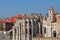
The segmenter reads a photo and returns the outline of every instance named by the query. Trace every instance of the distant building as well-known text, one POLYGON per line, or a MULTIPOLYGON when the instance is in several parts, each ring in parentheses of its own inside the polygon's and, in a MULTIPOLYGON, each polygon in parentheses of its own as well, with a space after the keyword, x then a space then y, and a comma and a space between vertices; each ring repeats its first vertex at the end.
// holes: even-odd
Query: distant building
POLYGON ((20 14, 12 17, 8 19, 5 18, 0 20, 1 23, 3 23, 3 31, 4 31, 8 32, 10 36, 12 39, 13 40, 32 40, 33 38, 40 37, 40 38, 43 37, 60 37, 60 13, 58 12, 54 12, 54 8, 52 7, 50 7, 48 11, 48 14, 45 16, 40 15, 42 14, 37 13, 33 13, 29 15, 24 14, 20 14))
POLYGON ((56 12, 58 13, 55 13, 53 7, 51 7, 50 9, 49 7, 48 15, 44 17, 43 18, 43 31, 44 29, 43 33, 44 37, 58 37, 60 33, 58 30, 60 30, 59 27, 60 29, 60 22, 59 24, 60 18, 60 13, 56 12))
POLYGON ((40 19, 40 14, 39 17, 36 13, 36 15, 34 14, 30 14, 32 15, 27 16, 24 18, 18 18, 16 19, 16 23, 14 25, 16 26, 13 26, 13 40, 15 40, 16 37, 16 40, 19 40, 17 39, 22 40, 32 40, 33 37, 36 37, 37 34, 42 34, 42 25, 40 19), (16 29, 16 33, 15 31, 16 29), (36 17, 35 18, 35 16, 36 16, 36 17), (38 17, 37 18, 37 16, 38 16, 38 17), (19 34, 19 35, 18 36, 18 34, 19 34), (14 35, 15 35, 15 36, 14 37, 14 35))

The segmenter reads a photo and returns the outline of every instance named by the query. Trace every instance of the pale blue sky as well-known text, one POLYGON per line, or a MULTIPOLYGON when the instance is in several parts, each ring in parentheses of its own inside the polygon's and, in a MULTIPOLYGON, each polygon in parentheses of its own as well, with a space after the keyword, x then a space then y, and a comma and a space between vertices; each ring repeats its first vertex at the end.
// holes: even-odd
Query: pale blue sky
POLYGON ((44 15, 48 12, 48 8, 52 6, 53 6, 56 12, 60 12, 60 0, 0 0, 0 18, 5 17, 10 17, 17 14, 24 13, 28 14, 33 13, 42 13, 44 15))

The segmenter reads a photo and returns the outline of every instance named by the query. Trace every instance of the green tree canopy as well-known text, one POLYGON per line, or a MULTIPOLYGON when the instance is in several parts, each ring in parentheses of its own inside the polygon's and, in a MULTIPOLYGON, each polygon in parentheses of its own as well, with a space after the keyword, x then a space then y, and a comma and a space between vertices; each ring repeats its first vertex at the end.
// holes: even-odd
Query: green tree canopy
POLYGON ((0 30, 3 30, 3 23, 0 22, 0 30))

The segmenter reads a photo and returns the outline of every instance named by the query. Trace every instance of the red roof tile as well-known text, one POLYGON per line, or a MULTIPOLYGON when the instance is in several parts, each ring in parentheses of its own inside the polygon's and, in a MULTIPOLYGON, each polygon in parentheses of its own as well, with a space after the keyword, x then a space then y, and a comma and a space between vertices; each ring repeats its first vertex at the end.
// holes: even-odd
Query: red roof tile
POLYGON ((6 19, 2 19, 1 21, 0 19, 0 22, 4 23, 8 21, 6 19))
POLYGON ((7 20, 8 19, 4 19, 0 20, 0 22, 4 23, 9 22, 14 22, 12 23, 16 22, 16 18, 25 18, 27 16, 23 15, 15 15, 17 16, 12 16, 11 18, 7 20))
POLYGON ((58 19, 60 19, 60 16, 57 16, 58 19))

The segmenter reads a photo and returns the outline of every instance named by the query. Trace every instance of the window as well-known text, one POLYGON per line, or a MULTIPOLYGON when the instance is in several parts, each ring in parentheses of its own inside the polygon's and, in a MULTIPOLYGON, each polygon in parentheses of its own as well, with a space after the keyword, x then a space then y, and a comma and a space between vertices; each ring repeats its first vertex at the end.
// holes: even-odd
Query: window
POLYGON ((51 13, 51 11, 48 12, 51 13))
POLYGON ((27 24, 29 22, 26 21, 25 23, 27 24))
POLYGON ((30 30, 29 28, 29 33, 32 34, 31 28, 30 30))
POLYGON ((38 19, 38 22, 40 22, 40 19, 38 19))
POLYGON ((16 28, 15 30, 15 35, 16 33, 16 28))
POLYGON ((46 33, 46 28, 44 26, 44 33, 46 33))
POLYGON ((31 26, 31 21, 29 21, 29 26, 31 26))
POLYGON ((26 33, 27 35, 27 29, 25 29, 26 33))
POLYGON ((51 9, 49 12, 50 13, 52 13, 51 9))
POLYGON ((56 31, 54 29, 53 33, 53 37, 56 37, 56 31))

